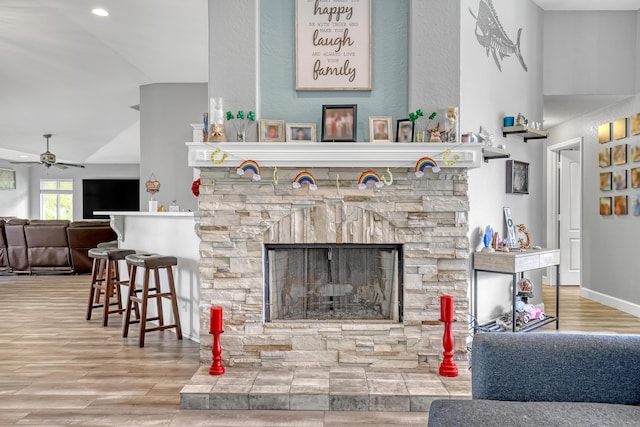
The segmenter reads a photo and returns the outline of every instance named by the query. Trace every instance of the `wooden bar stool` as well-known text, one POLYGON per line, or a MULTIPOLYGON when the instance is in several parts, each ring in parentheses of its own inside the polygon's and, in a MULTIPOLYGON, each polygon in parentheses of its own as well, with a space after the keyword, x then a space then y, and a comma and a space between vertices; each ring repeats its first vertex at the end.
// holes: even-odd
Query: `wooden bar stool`
POLYGON ((93 258, 92 271, 92 277, 86 319, 90 320, 94 308, 103 307, 103 326, 107 327, 109 314, 124 313, 120 296, 120 285, 124 285, 128 284, 128 280, 120 280, 118 261, 125 259, 127 255, 135 254, 134 250, 111 248, 106 248, 96 248, 90 249, 88 253, 89 257, 93 258), (99 300, 100 294, 104 295, 104 302, 100 305, 99 300), (115 296, 117 301, 111 302, 111 296, 115 296), (111 306, 117 306, 117 309, 111 309, 111 306), (102 269, 104 269, 104 273, 100 274, 102 269))
MULTIPOLYGON (((104 275, 106 266, 106 260, 102 259, 93 258, 92 269, 92 276, 93 274, 93 268, 98 268, 97 277, 98 281, 104 279, 104 275)), ((118 248, 118 243, 116 239, 112 241, 102 242, 97 244, 97 248, 118 248)), ((102 292, 95 292, 94 304, 98 305, 100 301, 100 297, 102 294, 102 292)), ((90 314, 87 318, 87 320, 90 320, 90 314)))
POLYGON ((178 340, 182 340, 182 335, 172 267, 177 265, 177 257, 154 254, 131 254, 126 256, 126 260, 129 270, 129 289, 125 314, 125 320, 123 330, 123 337, 127 338, 130 324, 140 323, 139 340, 139 347, 144 347, 145 333, 175 328, 178 340), (170 299, 174 323, 165 324, 162 303, 163 298, 170 299), (147 318, 148 301, 155 298, 157 310, 157 316, 147 318), (137 268, 145 268, 142 288, 136 288, 136 281, 137 268), (161 288, 160 269, 166 270, 168 291, 163 292, 161 288), (131 314, 133 303, 140 306, 140 317, 132 320, 131 314), (147 322, 158 320, 158 326, 147 327, 147 322), (153 287, 150 287, 150 274, 153 270, 153 287))

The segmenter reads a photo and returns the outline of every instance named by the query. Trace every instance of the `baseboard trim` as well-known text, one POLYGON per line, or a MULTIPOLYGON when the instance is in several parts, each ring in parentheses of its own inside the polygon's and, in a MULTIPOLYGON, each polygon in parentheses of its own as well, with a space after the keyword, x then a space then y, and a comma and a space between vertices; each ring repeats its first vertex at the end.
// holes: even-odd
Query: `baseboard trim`
POLYGON ((580 295, 583 297, 602 304, 619 310, 635 316, 640 317, 640 305, 627 301, 585 288, 580 288, 580 295))

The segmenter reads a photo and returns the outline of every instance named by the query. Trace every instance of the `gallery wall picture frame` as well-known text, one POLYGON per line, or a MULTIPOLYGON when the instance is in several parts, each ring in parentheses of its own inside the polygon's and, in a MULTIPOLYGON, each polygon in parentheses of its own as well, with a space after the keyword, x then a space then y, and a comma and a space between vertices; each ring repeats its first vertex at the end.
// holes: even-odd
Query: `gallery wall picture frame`
POLYGON ((636 145, 632 147, 630 151, 630 161, 633 162, 640 162, 640 146, 638 145, 636 145))
POLYGON ((634 203, 634 216, 640 216, 640 194, 639 194, 635 196, 634 203))
POLYGON ((322 112, 321 138, 322 142, 355 142, 357 133, 357 104, 344 104, 342 105, 323 105, 322 112))
POLYGON ((286 123, 286 142, 316 142, 316 123, 286 123))
POLYGON ((610 146, 605 148, 601 148, 598 155, 599 159, 599 167, 602 168, 610 167, 612 163, 611 162, 611 150, 610 146))
POLYGON ((351 1, 347 4, 344 0, 323 0, 322 2, 309 0, 295 0, 295 56, 296 91, 372 91, 372 0, 351 1))
POLYGON ((284 120, 273 120, 261 119, 259 122, 259 142, 285 142, 285 125, 284 120))
POLYGON ((9 190, 16 189, 16 174, 15 170, 0 168, 0 190, 9 190))
POLYGON ((514 194, 529 194, 529 163, 513 160, 507 160, 506 165, 506 192, 514 194))
POLYGON ((376 143, 387 143, 392 142, 392 116, 369 116, 369 133, 371 142, 376 143))
POLYGON ((631 114, 630 121, 630 134, 632 135, 636 135, 640 134, 640 113, 632 115, 631 114))
POLYGON ((614 211, 615 215, 627 215, 628 213, 628 205, 627 207, 628 200, 628 196, 624 195, 617 195, 619 196, 614 196, 614 211))
POLYGON ((600 197, 599 202, 599 211, 600 215, 604 216, 608 216, 612 215, 612 197, 600 197))
POLYGON ((603 172, 601 173, 600 174, 600 190, 603 191, 611 191, 612 189, 612 172, 603 172))
POLYGON ((631 188, 640 188, 640 168, 632 168, 630 171, 631 179, 630 177, 631 184, 631 188))
POLYGON ((398 142, 409 143, 413 142, 414 136, 414 122, 409 119, 400 119, 396 121, 396 137, 395 141, 398 142))
POLYGON ((615 170, 613 173, 613 186, 615 190, 626 190, 627 188, 627 173, 626 169, 621 169, 619 170, 615 170))
POLYGON ((599 126, 598 129, 598 140, 600 144, 603 144, 608 142, 611 141, 611 123, 609 122, 610 123, 605 123, 599 126))
POLYGON ((627 163, 627 144, 620 144, 613 147, 613 161, 614 165, 623 165, 627 163))
POLYGON ((615 120, 613 123, 613 139, 617 140, 626 138, 627 136, 627 118, 622 118, 615 120))

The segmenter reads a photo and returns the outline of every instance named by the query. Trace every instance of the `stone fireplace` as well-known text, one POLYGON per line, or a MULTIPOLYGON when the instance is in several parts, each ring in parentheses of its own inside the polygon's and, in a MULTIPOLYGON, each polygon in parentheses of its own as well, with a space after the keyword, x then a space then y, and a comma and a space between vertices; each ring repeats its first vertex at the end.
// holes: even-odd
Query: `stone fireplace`
MULTIPOLYGON (((200 167, 200 298, 201 331, 208 331, 210 305, 224 306, 223 363, 228 366, 248 365, 273 366, 354 366, 406 368, 438 365, 442 350, 442 325, 439 321, 439 296, 454 295, 456 319, 454 329, 456 358, 466 357, 469 264, 467 168, 480 166, 481 150, 469 143, 447 152, 448 144, 322 144, 222 143, 215 146, 189 142, 189 166, 200 167), (377 169, 389 185, 358 187, 358 182, 364 170, 377 169), (415 161, 426 155, 437 161, 442 169, 438 174, 428 169, 420 179, 414 173, 415 161), (235 168, 249 158, 259 163, 261 180, 254 180, 251 172, 239 176, 235 168), (303 170, 314 177, 317 191, 305 184, 295 189, 291 182, 303 170), (459 160, 445 163, 447 154, 459 160)), ((211 336, 203 333, 201 337, 201 363, 211 364, 211 336)))

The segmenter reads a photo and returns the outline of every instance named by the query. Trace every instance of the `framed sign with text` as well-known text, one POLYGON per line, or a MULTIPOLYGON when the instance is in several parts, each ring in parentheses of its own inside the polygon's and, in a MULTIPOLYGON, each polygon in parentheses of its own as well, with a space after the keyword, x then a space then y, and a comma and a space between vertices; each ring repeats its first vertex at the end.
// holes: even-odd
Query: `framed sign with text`
POLYGON ((348 90, 365 91, 371 90, 371 0, 296 0, 296 90, 307 91, 331 90, 336 91, 348 90))

